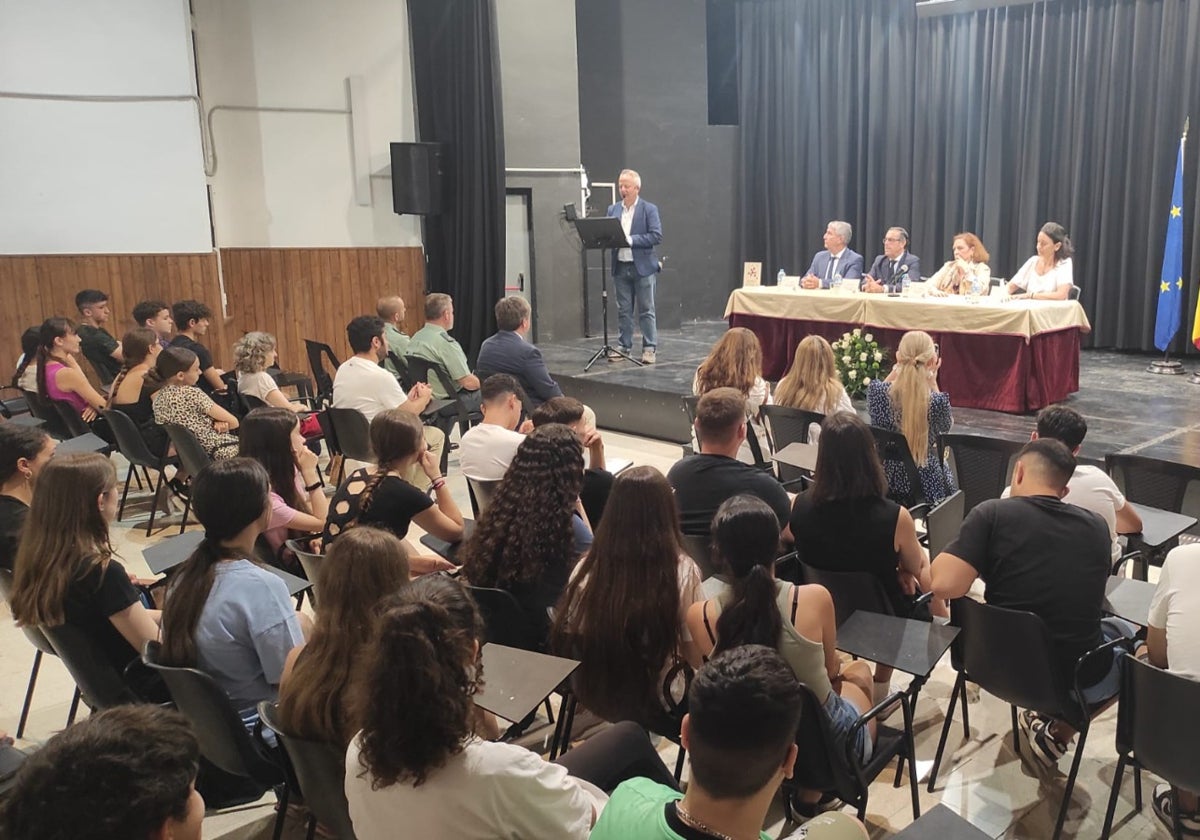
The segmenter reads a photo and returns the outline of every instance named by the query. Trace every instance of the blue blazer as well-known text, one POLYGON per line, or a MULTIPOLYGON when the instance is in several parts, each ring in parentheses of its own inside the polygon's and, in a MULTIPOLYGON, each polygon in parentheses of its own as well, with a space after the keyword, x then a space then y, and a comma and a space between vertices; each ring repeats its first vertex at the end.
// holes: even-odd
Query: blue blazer
POLYGON ((905 250, 897 260, 896 269, 894 275, 892 269, 891 262, 886 256, 881 254, 875 258, 867 274, 877 281, 889 286, 894 277, 899 277, 906 273, 909 278, 910 282, 921 282, 920 258, 905 250), (907 267, 907 272, 902 270, 907 267))
POLYGON ((501 373, 510 374, 516 378, 535 407, 551 398, 563 395, 560 386, 551 378, 539 349, 513 331, 499 331, 482 342, 476 365, 476 371, 482 380, 489 374, 501 373))
MULTIPOLYGON (((634 265, 638 275, 643 277, 653 275, 659 271, 658 258, 655 246, 662 242, 662 228, 658 207, 639 198, 634 210, 630 233, 634 265)), ((607 217, 621 218, 623 204, 619 202, 608 207, 607 217)), ((611 260, 614 271, 617 264, 617 250, 611 252, 611 260)))
MULTIPOLYGON (((862 255, 846 247, 839 258, 836 270, 845 279, 861 279, 863 272, 864 260, 862 255)), ((814 275, 820 279, 822 288, 829 288, 829 279, 825 277, 830 264, 832 254, 827 250, 821 250, 815 254, 811 264, 805 275, 814 275)))

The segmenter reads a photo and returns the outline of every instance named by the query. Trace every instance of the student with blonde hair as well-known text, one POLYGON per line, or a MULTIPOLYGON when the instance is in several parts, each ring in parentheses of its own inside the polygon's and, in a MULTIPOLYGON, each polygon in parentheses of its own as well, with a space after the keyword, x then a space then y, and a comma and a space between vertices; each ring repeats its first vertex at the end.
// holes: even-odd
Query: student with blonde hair
MULTIPOLYGON (((811 335, 804 338, 797 347, 791 367, 778 384, 774 402, 779 405, 828 415, 840 411, 854 411, 853 406, 837 371, 833 351, 828 341, 819 335, 811 335)), ((812 423, 809 430, 808 443, 817 443, 820 435, 820 424, 812 423)))

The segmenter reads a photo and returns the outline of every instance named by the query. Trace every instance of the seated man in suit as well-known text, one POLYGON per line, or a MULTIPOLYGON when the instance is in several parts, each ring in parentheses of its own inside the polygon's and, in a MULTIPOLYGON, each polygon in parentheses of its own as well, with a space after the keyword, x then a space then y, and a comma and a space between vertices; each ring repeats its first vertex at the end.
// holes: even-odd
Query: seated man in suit
POLYGON ((449 394, 441 381, 431 370, 429 382, 434 397, 441 399, 460 399, 468 411, 478 411, 481 405, 480 380, 470 369, 465 352, 457 340, 448 334, 454 325, 454 308, 451 296, 443 293, 435 293, 425 296, 425 325, 411 337, 406 355, 438 363, 448 374, 457 393, 449 394))
POLYGON ((514 376, 525 392, 531 409, 554 397, 562 396, 562 390, 551 377, 539 350, 527 340, 531 325, 531 310, 528 301, 518 296, 508 296, 497 302, 494 309, 498 332, 484 341, 481 346, 476 367, 481 379, 485 379, 491 374, 502 373, 514 376))
POLYGON ((867 292, 878 293, 891 290, 900 292, 905 278, 912 282, 921 282, 920 258, 908 252, 909 234, 903 227, 893 227, 888 229, 883 240, 884 253, 876 257, 862 282, 862 289, 867 292))
POLYGON ((829 288, 835 277, 856 281, 862 278, 864 261, 862 255, 847 248, 852 238, 852 227, 848 222, 834 220, 828 223, 823 239, 825 249, 816 253, 809 268, 800 283, 806 289, 829 288))

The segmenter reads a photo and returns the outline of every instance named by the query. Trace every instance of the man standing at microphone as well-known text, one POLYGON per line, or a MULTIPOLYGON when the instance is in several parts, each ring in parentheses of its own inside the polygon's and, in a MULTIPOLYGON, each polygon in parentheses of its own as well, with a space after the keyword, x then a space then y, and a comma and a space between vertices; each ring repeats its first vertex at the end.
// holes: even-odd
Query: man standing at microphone
POLYGON ((908 252, 909 234, 903 227, 892 227, 887 230, 883 242, 884 253, 876 257, 862 282, 863 291, 878 293, 892 290, 901 291, 905 277, 911 282, 921 282, 920 259, 908 252))
MULTIPOLYGON (((616 249, 612 256, 613 278, 618 307, 618 346, 621 352, 631 355, 633 347, 633 318, 636 304, 642 336, 642 364, 653 364, 656 360, 657 337, 654 294, 659 263, 655 248, 662 240, 662 230, 658 207, 639 198, 641 179, 636 171, 625 169, 619 175, 618 186, 622 201, 608 207, 607 216, 620 219, 629 247, 616 249)), ((615 361, 620 357, 614 355, 608 360, 615 361)))

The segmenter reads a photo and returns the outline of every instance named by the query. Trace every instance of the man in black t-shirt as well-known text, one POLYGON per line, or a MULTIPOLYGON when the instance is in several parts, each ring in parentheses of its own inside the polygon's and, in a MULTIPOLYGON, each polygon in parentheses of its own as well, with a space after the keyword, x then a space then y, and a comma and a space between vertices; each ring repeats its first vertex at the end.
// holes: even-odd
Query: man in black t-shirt
POLYGON ((214 366, 212 356, 209 350, 196 339, 207 334, 212 314, 207 304, 193 300, 177 301, 172 308, 172 318, 178 332, 170 345, 186 348, 196 354, 200 363, 201 377, 196 384, 208 395, 223 394, 227 389, 222 377, 224 371, 214 366))
POLYGON ((109 300, 107 294, 98 290, 86 289, 76 294, 75 303, 81 319, 77 329, 81 344, 81 352, 91 364, 104 385, 110 384, 123 365, 123 354, 121 344, 103 327, 110 320, 109 300))
MULTIPOLYGON (((1065 684, 1073 685, 1077 659, 1106 641, 1121 637, 1132 638, 1137 628, 1119 619, 1104 618, 1102 608, 1111 560, 1111 543, 1106 522, 1096 513, 1062 501, 1075 468, 1075 458, 1062 442, 1042 437, 1023 447, 1014 471, 1010 498, 987 500, 970 511, 957 538, 932 562, 931 573, 934 596, 948 599, 964 596, 978 576, 986 583, 986 602, 996 606, 1032 612, 1042 618, 1049 630, 1055 658, 1065 684)), ((1021 720, 1035 755, 1052 765, 1064 754, 1076 731, 1064 723, 1026 712, 1021 720)), ((1119 657, 1097 658, 1080 676, 1088 705, 1096 705, 1115 696, 1119 687, 1119 657)))
POLYGON ((735 495, 751 494, 765 501, 775 512, 785 539, 791 541, 789 528, 790 501, 781 484, 769 473, 737 460, 738 449, 747 434, 746 397, 735 388, 716 388, 702 396, 697 405, 695 425, 701 453, 684 458, 674 465, 666 477, 674 489, 683 533, 690 535, 708 536, 712 518, 722 503, 735 495))

